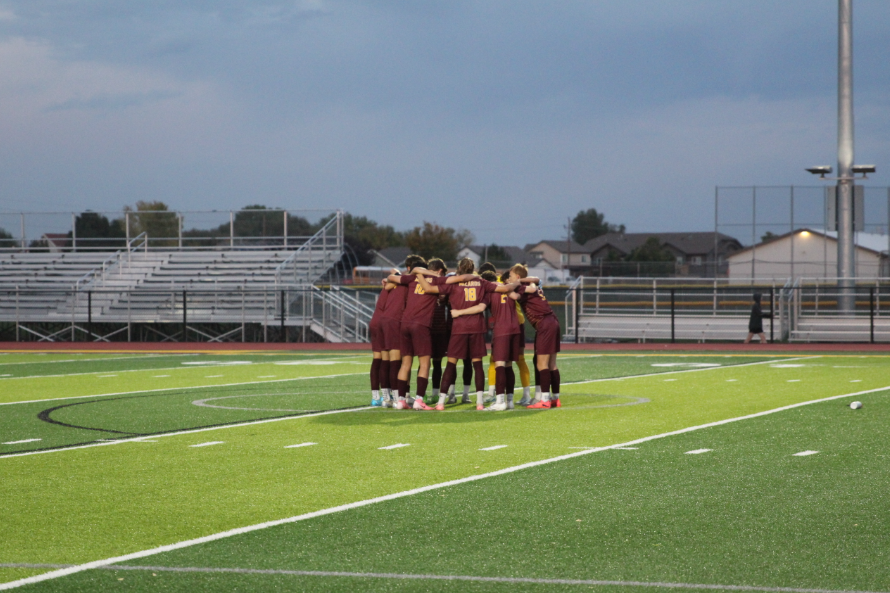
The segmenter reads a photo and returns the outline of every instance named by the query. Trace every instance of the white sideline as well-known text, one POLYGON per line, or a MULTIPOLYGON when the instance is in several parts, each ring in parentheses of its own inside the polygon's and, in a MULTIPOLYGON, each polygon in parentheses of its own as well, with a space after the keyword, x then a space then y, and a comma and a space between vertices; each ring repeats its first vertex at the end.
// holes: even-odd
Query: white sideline
POLYGON ((235 428, 260 424, 343 413, 371 410, 376 409, 369 406, 364 407, 334 410, 253 421, 194 429, 158 434, 154 434, 124 439, 118 439, 81 445, 52 449, 6 454, 0 454, 0 459, 51 453, 133 442, 157 442, 145 440, 203 432, 228 428, 235 428))
POLYGON ((86 563, 0 584, 0 590, 7 590, 26 585, 62 577, 81 572, 197 545, 272 527, 306 520, 439 489, 512 473, 526 469, 607 450, 627 447, 659 439, 717 426, 760 417, 813 404, 888 390, 890 385, 884 387, 812 400, 743 416, 713 422, 637 439, 618 444, 590 449, 518 465, 487 473, 458 479, 337 506, 287 518, 251 525, 124 555, 86 563))
POLYGON ((701 372, 732 369, 749 366, 768 364, 774 364, 778 362, 797 360, 809 360, 823 357, 824 355, 811 355, 792 358, 785 358, 777 360, 767 360, 754 362, 713 367, 679 369, 679 370, 618 377, 604 378, 573 382, 563 382, 562 385, 579 385, 591 383, 610 381, 619 381, 629 379, 663 376, 682 373, 701 372))
MULTIPOLYGON (((245 385, 267 384, 303 380, 335 378, 358 375, 367 375, 367 371, 358 373, 350 373, 301 377, 295 377, 284 379, 277 379, 273 381, 247 381, 235 383, 215 384, 197 385, 199 386, 174 387, 99 394, 95 394, 35 400, 31 400, 12 402, 0 402, 0 406, 36 403, 43 403, 61 401, 72 399, 80 399, 92 397, 106 397, 122 395, 129 395, 143 393, 152 393, 168 391, 211 388, 229 387, 245 385)), ((163 370, 161 369, 151 369, 151 371, 163 370)))

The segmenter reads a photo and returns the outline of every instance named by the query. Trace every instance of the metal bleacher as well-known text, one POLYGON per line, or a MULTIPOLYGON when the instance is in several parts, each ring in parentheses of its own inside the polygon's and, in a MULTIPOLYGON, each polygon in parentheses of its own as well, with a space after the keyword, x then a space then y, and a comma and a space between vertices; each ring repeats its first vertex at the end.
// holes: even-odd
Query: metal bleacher
POLYGON ((126 248, 116 252, 4 253, 0 258, 0 322, 15 322, 17 340, 21 331, 37 339, 56 340, 87 334, 87 338, 105 340, 126 330, 128 337, 134 324, 139 324, 160 339, 193 339, 221 341, 240 333, 243 340, 247 323, 260 327, 265 338, 269 328, 306 327, 326 341, 367 340, 367 325, 372 311, 357 298, 342 291, 321 291, 315 285, 343 256, 342 222, 338 213, 314 235, 292 249, 270 247, 212 250, 150 250, 147 238, 141 236, 129 241, 126 248))

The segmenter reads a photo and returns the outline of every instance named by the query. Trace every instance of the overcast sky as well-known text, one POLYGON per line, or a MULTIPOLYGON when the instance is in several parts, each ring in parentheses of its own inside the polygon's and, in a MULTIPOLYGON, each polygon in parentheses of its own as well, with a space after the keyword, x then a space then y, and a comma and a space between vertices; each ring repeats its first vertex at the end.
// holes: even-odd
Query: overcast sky
MULTIPOLYGON (((227 209, 256 204, 292 209, 341 208, 405 230, 426 220, 472 230, 480 243, 522 244, 563 235, 567 217, 593 206, 630 231, 712 230, 714 186, 815 184, 803 167, 836 162, 837 0, 476 0, 250 0, 122 2, 118 0, 0 0, 0 198, 3 210, 117 210, 138 200, 162 200, 179 210, 227 209)), ((869 185, 890 186, 890 3, 886 0, 854 0, 856 161, 879 166, 869 185)))

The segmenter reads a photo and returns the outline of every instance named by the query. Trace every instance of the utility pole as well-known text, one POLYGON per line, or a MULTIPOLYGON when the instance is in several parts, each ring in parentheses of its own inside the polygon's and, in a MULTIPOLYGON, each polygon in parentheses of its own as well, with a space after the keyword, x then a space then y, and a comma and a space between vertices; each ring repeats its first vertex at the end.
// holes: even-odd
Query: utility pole
POLYGON ((838 0, 838 116, 837 163, 837 270, 839 294, 838 303, 839 312, 843 314, 853 314, 855 307, 855 270, 853 228, 853 197, 854 187, 853 174, 854 150, 852 24, 852 0, 838 0))

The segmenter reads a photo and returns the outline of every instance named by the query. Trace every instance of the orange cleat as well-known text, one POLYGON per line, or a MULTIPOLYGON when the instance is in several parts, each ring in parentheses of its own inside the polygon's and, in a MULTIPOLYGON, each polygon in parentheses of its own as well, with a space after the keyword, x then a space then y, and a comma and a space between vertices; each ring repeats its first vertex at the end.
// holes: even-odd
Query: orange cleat
POLYGON ((540 402, 527 406, 526 410, 527 409, 551 409, 551 401, 540 401, 540 402))
POLYGON ((558 398, 554 400, 551 400, 551 408, 556 407, 556 408, 560 408, 561 406, 561 402, 558 398), (554 404, 555 401, 555 406, 554 404))
POLYGON ((428 411, 433 409, 424 402, 422 398, 419 397, 415 399, 412 409, 420 411, 428 411))

